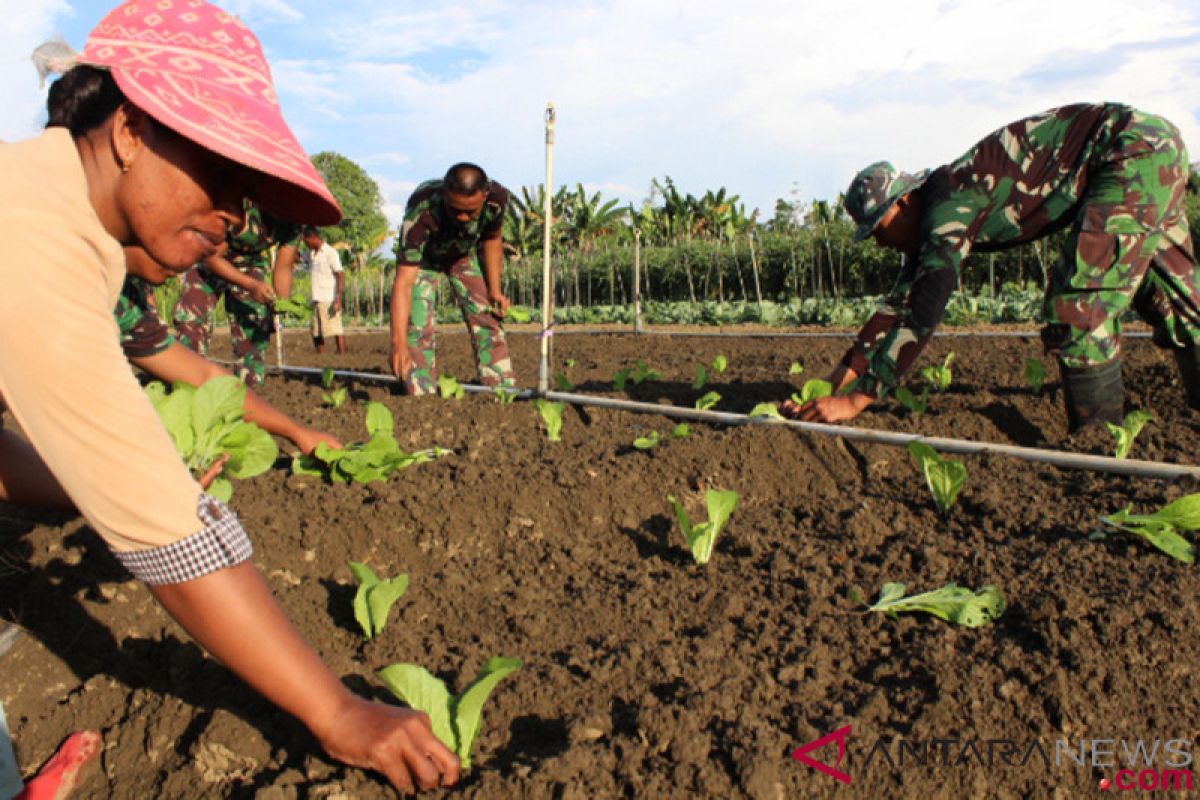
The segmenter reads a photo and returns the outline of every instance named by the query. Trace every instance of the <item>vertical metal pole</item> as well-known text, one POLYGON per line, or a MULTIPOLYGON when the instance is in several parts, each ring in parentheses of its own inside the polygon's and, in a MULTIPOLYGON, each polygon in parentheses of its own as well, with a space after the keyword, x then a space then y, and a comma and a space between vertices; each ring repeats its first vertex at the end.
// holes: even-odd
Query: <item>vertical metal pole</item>
POLYGON ((549 389, 553 308, 553 286, 551 268, 551 249, 553 217, 553 155, 556 114, 553 103, 547 103, 545 114, 545 135, 546 173, 544 194, 543 281, 541 351, 538 384, 538 393, 544 395, 549 389))
POLYGON ((640 246, 641 234, 640 230, 635 228, 634 232, 635 238, 634 263, 634 329, 636 333, 641 333, 643 328, 641 304, 640 269, 640 246))

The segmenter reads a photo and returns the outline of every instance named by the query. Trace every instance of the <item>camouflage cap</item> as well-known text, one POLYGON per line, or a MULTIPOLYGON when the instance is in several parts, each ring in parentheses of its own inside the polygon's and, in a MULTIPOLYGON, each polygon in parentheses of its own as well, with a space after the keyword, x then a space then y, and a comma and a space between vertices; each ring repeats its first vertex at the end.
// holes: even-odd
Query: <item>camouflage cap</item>
POLYGON ((844 206, 851 217, 858 225, 854 238, 855 243, 870 236, 883 217, 897 200, 921 186, 929 174, 927 169, 912 175, 898 170, 889 162, 881 161, 872 164, 859 172, 852 181, 844 199, 844 206))

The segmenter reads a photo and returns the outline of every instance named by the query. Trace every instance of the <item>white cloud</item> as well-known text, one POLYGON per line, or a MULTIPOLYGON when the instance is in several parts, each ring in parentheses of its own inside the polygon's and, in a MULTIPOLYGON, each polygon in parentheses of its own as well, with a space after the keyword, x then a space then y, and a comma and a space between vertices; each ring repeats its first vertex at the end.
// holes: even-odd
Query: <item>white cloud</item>
POLYGON ((0 108, 4 108, 4 114, 0 116, 0 140, 18 140, 34 135, 44 123, 45 89, 39 89, 37 72, 30 59, 32 51, 56 33, 55 20, 57 16, 70 10, 64 0, 40 0, 32 3, 19 0, 0 0, 0 15, 4 20, 4 46, 0 54, 0 108))
POLYGON ((218 5, 230 12, 239 16, 254 29, 256 25, 264 23, 285 22, 290 23, 299 22, 304 19, 304 14, 293 6, 283 0, 219 0, 218 5))

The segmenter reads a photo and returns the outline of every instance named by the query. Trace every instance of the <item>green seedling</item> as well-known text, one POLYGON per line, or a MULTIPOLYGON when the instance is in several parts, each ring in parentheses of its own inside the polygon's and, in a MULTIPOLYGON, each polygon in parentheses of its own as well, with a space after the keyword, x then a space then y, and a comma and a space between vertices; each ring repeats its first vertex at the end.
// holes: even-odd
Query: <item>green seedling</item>
POLYGON ((572 358, 568 358, 564 361, 566 368, 570 369, 574 367, 577 363, 576 359, 572 358))
POLYGON ((918 416, 922 415, 926 412, 929 402, 929 387, 926 385, 919 400, 912 391, 905 387, 898 387, 895 392, 896 399, 906 409, 910 412, 918 416))
POLYGON ((566 404, 562 402, 554 402, 540 398, 533 400, 534 404, 542 418, 546 427, 547 436, 550 441, 560 441, 563 422, 563 414, 566 404))
POLYGON ((904 598, 906 584, 898 583, 885 583, 876 603, 867 610, 893 615, 903 612, 923 611, 950 622, 967 627, 976 628, 989 624, 1002 615, 1006 606, 1004 596, 995 585, 986 585, 976 593, 967 588, 951 583, 940 589, 904 598))
POLYGON ((341 407, 346 401, 348 397, 348 389, 345 387, 340 387, 328 393, 322 393, 323 402, 328 405, 336 409, 341 407))
POLYGON ((827 381, 819 379, 813 379, 805 382, 800 393, 794 393, 791 397, 792 401, 798 405, 802 405, 815 399, 832 396, 833 386, 827 381))
POLYGON ((686 423, 680 423, 675 426, 672 432, 673 437, 682 439, 688 437, 690 434, 690 426, 686 423))
POLYGON ((1108 517, 1100 517, 1103 523, 1139 536, 1171 557, 1188 564, 1193 564, 1195 556, 1195 547, 1181 535, 1180 531, 1194 531, 1200 529, 1200 494, 1191 494, 1174 501, 1157 512, 1147 515, 1136 515, 1131 513, 1132 505, 1108 517))
POLYGON ((715 373, 720 374, 725 372, 728 366, 728 360, 726 356, 722 355, 717 355, 711 363, 710 366, 712 372, 715 373))
POLYGON ((699 410, 708 410, 712 408, 722 399, 720 394, 711 390, 695 401, 695 408, 699 410))
POLYGON ((1035 394, 1041 394, 1044 388, 1047 375, 1047 371, 1042 361, 1036 358, 1029 358, 1025 361, 1024 370, 1024 377, 1031 390, 1035 394))
POLYGON ((273 303, 273 307, 276 313, 283 314, 295 318, 299 323, 307 322, 311 317, 313 312, 311 303, 297 295, 289 298, 276 299, 273 303))
POLYGON ((277 445, 270 435, 256 425, 242 419, 247 387, 233 375, 220 375, 209 380, 198 388, 184 383, 176 383, 169 393, 162 382, 151 382, 145 389, 189 470, 202 473, 219 458, 228 453, 229 458, 219 475, 209 486, 208 493, 225 501, 230 499, 233 489, 229 478, 245 479, 265 472, 273 465, 278 455, 277 445))
POLYGON ((934 391, 940 393, 948 390, 953 379, 951 365, 956 354, 949 352, 940 366, 932 366, 923 368, 920 373, 924 379, 934 391))
POLYGON ((465 396, 465 389, 455 377, 448 375, 440 375, 438 378, 438 392, 440 397, 444 399, 449 399, 462 400, 465 396))
POLYGON ((1123 459, 1127 457, 1137 436, 1148 422, 1155 418, 1151 412, 1144 410, 1135 410, 1126 415, 1122 425, 1105 422, 1106 427, 1116 439, 1116 446, 1114 457, 1118 459, 1123 459))
POLYGON ((641 450, 649 450, 658 445, 661 439, 659 432, 655 431, 647 436, 636 438, 633 443, 634 447, 641 450))
POLYGON ((464 771, 470 771, 473 747, 482 727, 482 708, 488 697, 501 680, 522 666, 522 661, 517 658, 494 657, 488 661, 475 681, 458 697, 451 695, 445 684, 422 667, 414 664, 393 664, 381 670, 379 676, 393 693, 412 708, 422 711, 428 715, 434 734, 458 756, 464 771))
POLYGON ((336 449, 323 442, 317 445, 312 454, 294 457, 292 464, 292 474, 322 477, 338 483, 386 481, 395 472, 448 455, 453 451, 439 447, 408 453, 401 449, 394 437, 394 420, 389 410, 381 403, 371 402, 367 403, 366 426, 369 438, 366 442, 351 444, 342 449, 336 449))
POLYGON ((730 490, 707 490, 704 494, 709 520, 693 525, 685 508, 674 496, 668 496, 668 500, 674 507, 678 521, 691 549, 695 562, 700 565, 708 564, 718 535, 728 522, 738 505, 740 497, 737 492, 730 490))
POLYGON ((363 563, 351 561, 347 564, 359 583, 353 604, 355 618, 361 627, 367 640, 371 640, 384 630, 390 610, 395 603, 406 591, 409 585, 409 574, 403 574, 391 579, 381 580, 370 567, 363 563))
POLYGON ((695 378, 692 383, 692 388, 695 390, 699 390, 707 383, 709 376, 707 368, 703 365, 696 365, 695 378))
POLYGON ((333 369, 326 367, 321 374, 321 383, 323 388, 327 390, 331 389, 335 380, 335 374, 333 369))
POLYGON ((630 379, 632 372, 631 368, 623 368, 615 373, 613 379, 615 392, 624 392, 627 381, 630 379))
POLYGON ((805 369, 799 362, 792 362, 789 368, 789 375, 799 375, 804 373, 805 369))
POLYGON ((636 364, 636 370, 632 373, 632 378, 635 384, 639 384, 647 380, 658 380, 662 377, 658 371, 650 369, 645 361, 639 360, 636 364))
POLYGON ((559 391, 566 392, 574 392, 575 386, 567 377, 564 373, 560 372, 555 374, 555 382, 559 391))
POLYGON ((922 441, 910 441, 908 445, 908 449, 920 466, 933 496, 938 510, 943 515, 947 514, 956 501, 958 495, 965 483, 967 472, 965 466, 960 462, 941 457, 935 449, 922 441))
POLYGON ((776 405, 772 403, 764 402, 756 405, 749 413, 750 418, 763 418, 784 419, 776 405))
POLYGON ((520 390, 513 387, 507 387, 499 386, 495 388, 495 395, 499 403, 503 406, 510 406, 520 394, 520 390))

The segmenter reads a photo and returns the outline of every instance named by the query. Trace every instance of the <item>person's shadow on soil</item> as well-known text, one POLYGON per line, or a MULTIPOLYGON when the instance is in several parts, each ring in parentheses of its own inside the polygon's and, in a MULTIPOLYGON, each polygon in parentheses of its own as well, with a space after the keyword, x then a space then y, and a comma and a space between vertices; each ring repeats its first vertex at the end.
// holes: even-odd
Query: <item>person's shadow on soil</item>
POLYGON ((1018 445, 1028 447, 1044 446, 1048 441, 1043 431, 1013 407, 999 402, 994 402, 976 409, 979 413, 993 422, 997 428, 1003 431, 1018 445))

